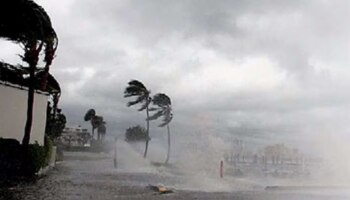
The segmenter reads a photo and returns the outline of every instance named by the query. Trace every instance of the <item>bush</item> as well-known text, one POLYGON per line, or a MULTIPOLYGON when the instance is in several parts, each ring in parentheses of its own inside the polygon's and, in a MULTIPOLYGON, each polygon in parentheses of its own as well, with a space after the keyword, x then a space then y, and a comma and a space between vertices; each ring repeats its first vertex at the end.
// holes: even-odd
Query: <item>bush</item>
POLYGON ((36 143, 37 144, 30 144, 28 147, 27 152, 24 148, 24 152, 23 155, 25 155, 23 159, 23 163, 22 172, 25 174, 23 175, 29 176, 33 175, 40 170, 40 168, 44 167, 46 158, 45 148, 36 143))
POLYGON ((50 157, 52 153, 52 147, 53 145, 51 140, 46 136, 44 146, 40 146, 39 144, 31 144, 26 147, 22 146, 17 140, 13 139, 6 139, 0 138, 0 177, 9 177, 21 175, 26 176, 32 176, 36 174, 41 168, 47 166, 50 160, 50 157))
POLYGON ((0 138, 0 174, 3 175, 7 175, 11 176, 17 174, 21 167, 21 160, 19 155, 21 155, 21 146, 19 142, 17 140, 13 139, 6 139, 0 138))
POLYGON ((149 140, 151 139, 147 136, 147 130, 139 125, 136 126, 130 127, 126 130, 125 135, 125 141, 130 142, 139 142, 149 140))

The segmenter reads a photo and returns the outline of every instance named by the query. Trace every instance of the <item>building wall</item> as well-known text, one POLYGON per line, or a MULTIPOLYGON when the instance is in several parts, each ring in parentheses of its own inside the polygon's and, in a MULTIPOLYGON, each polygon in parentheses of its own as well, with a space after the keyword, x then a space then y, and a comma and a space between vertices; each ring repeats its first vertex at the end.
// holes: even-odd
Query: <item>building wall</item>
MULTIPOLYGON (((20 89, 10 86, 6 86, 0 83, 0 137, 5 138, 12 138, 16 139, 21 143, 24 135, 24 129, 26 121, 27 103, 27 90, 20 89)), ((48 96, 43 94, 35 93, 34 97, 33 120, 31 135, 30 139, 30 143, 35 143, 36 141, 42 146, 44 142, 45 127, 46 121, 46 112, 47 106, 48 96)))

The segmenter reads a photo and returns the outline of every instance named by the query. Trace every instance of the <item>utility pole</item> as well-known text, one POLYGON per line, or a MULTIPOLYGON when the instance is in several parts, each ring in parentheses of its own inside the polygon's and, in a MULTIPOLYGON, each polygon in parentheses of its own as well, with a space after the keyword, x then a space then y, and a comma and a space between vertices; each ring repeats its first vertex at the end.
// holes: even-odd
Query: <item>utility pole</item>
POLYGON ((117 136, 115 137, 114 152, 114 157, 113 162, 114 160, 113 164, 114 162, 114 168, 117 168, 117 136))

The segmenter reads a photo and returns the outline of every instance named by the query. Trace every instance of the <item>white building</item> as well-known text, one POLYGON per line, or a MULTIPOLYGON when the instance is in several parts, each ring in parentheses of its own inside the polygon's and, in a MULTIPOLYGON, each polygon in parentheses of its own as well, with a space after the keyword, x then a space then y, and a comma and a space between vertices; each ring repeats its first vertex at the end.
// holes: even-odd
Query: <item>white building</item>
MULTIPOLYGON (((24 134, 24 129, 26 121, 27 107, 27 101, 28 93, 27 88, 12 84, 0 81, 0 138, 13 138, 21 142, 23 138, 24 134)), ((31 144, 36 142, 43 146, 44 140, 46 120, 46 113, 48 98, 48 93, 40 92, 35 92, 34 97, 33 117, 33 121, 30 139, 31 144)))
POLYGON ((91 138, 91 136, 87 129, 79 127, 65 127, 59 139, 60 140, 62 144, 69 146, 76 146, 80 147, 85 146, 90 146, 91 138))

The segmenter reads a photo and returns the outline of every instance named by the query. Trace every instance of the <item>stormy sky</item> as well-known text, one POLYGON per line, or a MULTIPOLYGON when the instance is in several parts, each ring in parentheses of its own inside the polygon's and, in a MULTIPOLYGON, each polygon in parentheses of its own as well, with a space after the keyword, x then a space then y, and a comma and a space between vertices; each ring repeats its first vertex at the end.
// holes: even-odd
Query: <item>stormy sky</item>
MULTIPOLYGON (((175 1, 153 0, 149 1, 133 0, 128 1, 116 0, 62 0, 58 1, 39 0, 35 1, 44 7, 50 16, 59 38, 59 47, 51 71, 61 84, 63 92, 60 104, 71 125, 91 126, 82 119, 88 108, 95 108, 97 113, 104 116, 111 134, 121 134, 130 126, 144 123, 145 113, 137 112, 137 107, 126 108, 127 99, 123 98, 123 92, 129 80, 136 79, 142 81, 154 94, 160 92, 168 94, 172 98, 174 117, 171 127, 173 135, 204 134, 215 134, 224 138, 239 137, 265 143, 288 141, 296 143, 301 140, 308 141, 325 134, 348 139, 350 115, 350 96, 347 89, 350 84, 349 64, 350 40, 350 1, 331 0, 285 1, 263 0, 256 1, 206 0, 179 0, 175 1)), ((20 61, 17 55, 22 51, 17 45, 1 41, 0 57, 4 60, 10 62, 20 61)), ((159 121, 153 123, 151 134, 155 137, 163 133, 156 125, 159 121)))

